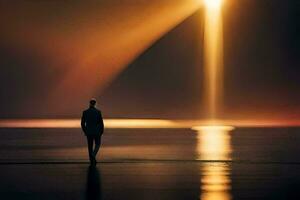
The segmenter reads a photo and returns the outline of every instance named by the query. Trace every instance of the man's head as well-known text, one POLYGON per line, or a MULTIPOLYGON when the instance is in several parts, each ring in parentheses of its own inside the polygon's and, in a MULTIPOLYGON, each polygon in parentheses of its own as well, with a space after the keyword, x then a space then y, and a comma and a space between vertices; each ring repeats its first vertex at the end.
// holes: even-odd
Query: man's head
POLYGON ((97 102, 95 98, 92 98, 89 103, 90 103, 90 107, 95 107, 97 102))

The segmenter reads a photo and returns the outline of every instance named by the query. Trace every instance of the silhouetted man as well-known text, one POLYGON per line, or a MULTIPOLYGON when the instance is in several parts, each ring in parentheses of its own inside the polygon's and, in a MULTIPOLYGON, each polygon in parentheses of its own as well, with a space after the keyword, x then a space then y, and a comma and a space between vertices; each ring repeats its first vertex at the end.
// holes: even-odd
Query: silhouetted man
POLYGON ((99 150, 101 143, 101 137, 103 133, 104 129, 103 119, 102 116, 101 111, 96 108, 96 101, 95 99, 91 99, 89 108, 83 112, 81 120, 81 126, 83 131, 87 138, 90 163, 93 165, 97 164, 96 163, 96 156, 99 150), (95 148, 93 148, 94 144, 95 142, 95 148))

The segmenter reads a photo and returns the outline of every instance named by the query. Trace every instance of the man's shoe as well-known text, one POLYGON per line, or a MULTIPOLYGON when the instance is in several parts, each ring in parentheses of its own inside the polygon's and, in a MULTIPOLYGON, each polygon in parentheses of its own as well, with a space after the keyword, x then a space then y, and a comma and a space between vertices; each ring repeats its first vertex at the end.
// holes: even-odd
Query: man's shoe
POLYGON ((93 159, 93 165, 96 165, 97 163, 96 159, 94 157, 93 159))
POLYGON ((96 159, 94 158, 90 158, 90 165, 95 165, 96 163, 96 159))

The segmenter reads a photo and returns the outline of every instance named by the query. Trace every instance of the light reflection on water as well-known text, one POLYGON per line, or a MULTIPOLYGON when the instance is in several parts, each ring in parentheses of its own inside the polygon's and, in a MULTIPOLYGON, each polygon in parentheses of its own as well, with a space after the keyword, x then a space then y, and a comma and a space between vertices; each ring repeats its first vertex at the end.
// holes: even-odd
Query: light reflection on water
MULTIPOLYGON (((202 160, 209 160, 220 161, 231 160, 231 154, 232 150, 231 143, 231 136, 229 132, 232 128, 231 127, 214 126, 210 127, 197 128, 197 154, 199 155, 197 159, 202 160)), ((204 163, 201 167, 201 193, 200 200, 230 200, 231 198, 230 189, 231 191, 231 180, 230 178, 231 168, 228 164, 224 163, 204 163)))

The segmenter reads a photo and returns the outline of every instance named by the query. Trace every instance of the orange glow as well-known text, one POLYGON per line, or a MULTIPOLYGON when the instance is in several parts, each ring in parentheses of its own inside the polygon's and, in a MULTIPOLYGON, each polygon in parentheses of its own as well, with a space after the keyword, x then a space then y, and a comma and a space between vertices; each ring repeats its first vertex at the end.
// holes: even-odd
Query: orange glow
POLYGON ((220 105, 222 99, 222 95, 223 87, 222 89, 223 81, 222 77, 223 73, 223 42, 222 19, 222 14, 221 10, 222 2, 221 0, 205 0, 204 2, 206 6, 205 14, 204 51, 205 55, 204 56, 204 67, 205 71, 204 73, 205 81, 204 79, 205 89, 205 104, 208 108, 208 114, 210 118, 215 118, 217 113, 217 109, 220 105))
MULTIPOLYGON (((13 128, 68 128, 80 128, 80 120, 76 119, 64 119, 66 120, 60 119, 31 119, 27 120, 0 120, 0 127, 13 128)), ((182 128, 182 124, 171 120, 148 119, 105 119, 104 122, 106 128, 130 128, 128 129, 135 128, 182 128)))
POLYGON ((232 129, 233 131, 234 127, 228 126, 200 126, 198 127, 194 127, 192 128, 198 130, 197 136, 198 140, 197 146, 197 150, 199 154, 199 158, 197 159, 204 160, 230 160, 231 147, 230 143, 231 137, 229 133, 232 129))
POLYGON ((201 169, 204 175, 201 179, 202 186, 201 189, 202 191, 200 199, 203 200, 230 200, 231 198, 230 190, 231 188, 231 181, 229 177, 229 167, 226 165, 220 165, 208 164, 206 163, 201 169))
POLYGON ((222 0, 204 0, 204 4, 205 4, 207 8, 212 9, 217 9, 221 7, 223 2, 222 0))
MULTIPOLYGON (((224 131, 228 131, 232 130, 232 126, 239 127, 300 127, 300 120, 293 120, 295 121, 288 120, 269 120, 264 121, 256 120, 224 120, 220 121, 198 120, 178 120, 156 119, 105 119, 104 122, 106 128, 129 128, 133 129, 138 128, 182 128, 189 129, 191 128, 200 132, 203 132, 212 130, 212 132, 216 131, 220 129, 224 131), (214 126, 214 124, 225 124, 222 126, 214 126)), ((0 128, 80 128, 80 119, 5 119, 0 119, 0 128)))
MULTIPOLYGON (((197 142, 198 159, 203 160, 231 160, 231 137, 229 131, 234 129, 234 127, 226 126, 221 126, 199 126, 194 128, 198 130, 197 134, 198 144, 197 142)), ((200 199, 205 200, 230 200, 231 198, 229 191, 231 188, 230 172, 230 168, 227 164, 223 163, 204 163, 201 167, 202 176, 201 179, 201 194, 200 199)))
MULTIPOLYGON (((127 66, 158 39, 167 32, 182 21, 197 9, 197 5, 191 1, 177 2, 178 3, 170 2, 156 3, 152 5, 148 4, 141 8, 137 6, 126 7, 127 11, 120 12, 119 8, 115 7, 111 8, 111 12, 107 13, 103 22, 98 25, 99 22, 95 22, 92 17, 97 17, 97 15, 91 17, 91 21, 95 24, 89 23, 84 27, 82 27, 85 37, 80 35, 75 39, 79 44, 74 47, 79 53, 76 58, 81 58, 53 89, 48 98, 48 104, 61 112, 67 109, 65 105, 60 103, 59 97, 63 96, 66 97, 70 107, 74 107, 83 103, 88 99, 102 92, 127 66)), ((68 40, 72 44, 67 44, 68 48, 72 47, 73 40, 68 40)))
POLYGON ((192 127, 193 130, 207 132, 215 132, 215 131, 219 132, 220 130, 223 131, 230 131, 234 129, 234 127, 230 126, 222 126, 218 125, 216 126, 196 126, 192 127))
MULTIPOLYGON (((71 6, 66 1, 58 1, 54 3, 49 1, 40 1, 36 2, 24 1, 16 3, 8 1, 2 4, 0 8, 1 17, 0 21, 1 31, 1 38, 11 46, 9 48, 21 50, 41 61, 39 70, 43 71, 47 68, 54 74, 58 72, 53 78, 49 78, 51 87, 47 89, 47 95, 39 97, 39 101, 43 103, 42 108, 34 108, 42 110, 47 106, 47 112, 55 114, 68 112, 85 103, 87 99, 100 94, 110 83, 121 72, 144 51, 162 36, 197 10, 199 6, 194 0, 176 1, 139 1, 135 3, 128 1, 100 1, 78 2, 71 6)), ((33 96, 22 100, 22 107, 31 109, 33 96)))

